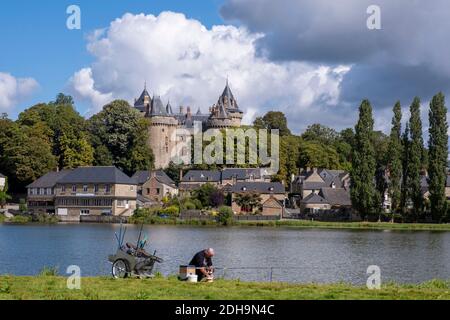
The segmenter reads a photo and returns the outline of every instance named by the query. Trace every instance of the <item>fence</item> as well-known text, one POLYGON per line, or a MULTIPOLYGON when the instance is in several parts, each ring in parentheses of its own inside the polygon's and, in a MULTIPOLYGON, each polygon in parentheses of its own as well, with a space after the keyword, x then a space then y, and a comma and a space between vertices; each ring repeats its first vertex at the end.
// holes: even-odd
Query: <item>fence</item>
POLYGON ((112 216, 102 216, 90 215, 88 216, 80 216, 80 222, 87 223, 112 223, 116 224, 121 222, 126 223, 128 222, 128 218, 126 217, 112 216))

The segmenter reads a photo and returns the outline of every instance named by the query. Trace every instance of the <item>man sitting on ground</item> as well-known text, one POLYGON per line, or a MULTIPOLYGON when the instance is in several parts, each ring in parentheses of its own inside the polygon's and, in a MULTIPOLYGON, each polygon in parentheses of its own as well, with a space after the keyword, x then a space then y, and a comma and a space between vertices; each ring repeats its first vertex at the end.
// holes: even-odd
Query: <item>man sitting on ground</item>
POLYGON ((209 248, 196 253, 189 264, 196 267, 196 273, 198 277, 199 282, 205 279, 208 281, 213 281, 213 274, 214 270, 212 266, 212 258, 214 255, 214 249, 209 248))

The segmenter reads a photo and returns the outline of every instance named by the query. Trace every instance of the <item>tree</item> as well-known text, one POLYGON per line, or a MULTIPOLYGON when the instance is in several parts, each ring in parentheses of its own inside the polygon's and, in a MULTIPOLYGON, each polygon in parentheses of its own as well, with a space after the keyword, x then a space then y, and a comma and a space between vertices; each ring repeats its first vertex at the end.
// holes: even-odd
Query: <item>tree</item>
POLYGON ((372 114, 372 108, 368 100, 364 100, 361 104, 359 110, 359 119, 355 129, 355 144, 353 148, 351 178, 352 183, 351 192, 351 198, 354 209, 364 218, 374 212, 376 202, 376 193, 374 183, 376 164, 373 143, 373 128, 374 122, 372 114))
POLYGON ((300 167, 305 168, 309 167, 312 168, 319 168, 338 169, 342 169, 340 162, 339 156, 336 150, 332 146, 328 146, 317 142, 303 142, 300 147, 300 152, 299 163, 300 167))
POLYGON ((85 138, 80 138, 78 139, 69 137, 64 134, 61 138, 60 143, 62 163, 63 168, 71 169, 76 168, 80 166, 88 166, 92 165, 94 158, 94 152, 92 147, 85 138))
POLYGON ((392 211, 395 212, 400 208, 401 196, 402 165, 402 152, 401 123, 402 115, 400 102, 397 102, 394 107, 393 110, 394 115, 392 121, 392 125, 389 142, 388 153, 389 188, 389 194, 391 199, 391 203, 392 211))
POLYGON ((237 193, 234 200, 236 204, 238 204, 241 208, 241 210, 247 213, 252 213, 254 210, 254 208, 259 207, 262 200, 259 194, 255 193, 237 193))
POLYGON ((444 94, 440 93, 434 96, 430 104, 429 117, 429 163, 428 163, 430 202, 433 220, 440 221, 446 216, 447 206, 445 191, 447 172, 446 172, 448 156, 448 134, 447 111, 445 104, 445 99, 444 94))
POLYGON ((410 113, 411 115, 409 123, 410 127, 410 137, 408 159, 408 192, 413 205, 413 220, 415 220, 422 214, 423 206, 423 199, 421 187, 421 171, 423 167, 423 157, 424 151, 422 131, 422 124, 420 114, 420 100, 417 96, 413 101, 413 102, 410 108, 410 113))
POLYGON ((123 169, 127 174, 131 174, 139 170, 149 170, 153 165, 154 158, 151 149, 147 146, 148 136, 148 119, 142 118, 138 111, 130 107, 127 101, 119 100, 115 100, 104 107, 102 111, 89 119, 89 127, 91 142, 95 150, 94 155, 94 163, 98 165, 102 163, 109 163, 123 169))
POLYGON ((6 182, 3 188, 1 189, 0 190, 0 208, 2 208, 3 209, 7 202, 9 200, 12 198, 8 193, 8 183, 6 179, 6 182))
POLYGON ((171 161, 169 164, 169 166, 164 170, 167 175, 178 185, 180 181, 180 173, 184 168, 184 166, 182 165, 175 164, 175 163, 171 161))
POLYGON ((323 143, 328 144, 334 144, 339 137, 339 134, 333 129, 323 125, 319 124, 314 124, 310 126, 308 126, 308 127, 301 137, 306 141, 314 141, 323 143))
POLYGON ((215 207, 217 203, 218 204, 219 205, 223 204, 223 192, 222 195, 222 203, 218 203, 221 199, 217 199, 217 194, 222 192, 215 186, 211 184, 208 183, 203 185, 197 189, 193 191, 193 198, 197 199, 201 202, 203 207, 215 207))
POLYGON ((404 218, 406 217, 408 204, 410 196, 409 195, 408 185, 409 185, 408 178, 409 180, 409 172, 408 174, 409 166, 408 167, 409 159, 409 155, 410 151, 409 150, 410 146, 409 135, 410 130, 409 128, 409 124, 407 121, 404 132, 402 136, 402 171, 401 188, 400 209, 401 213, 404 218))
POLYGON ((2 120, 0 123, 1 128, 0 133, 0 167, 4 170, 15 190, 19 190, 39 177, 50 171, 55 170, 57 166, 56 159, 51 150, 51 145, 46 133, 47 127, 41 121, 32 126, 21 125, 8 120, 2 120))
POLYGON ((254 125, 256 128, 272 130, 278 128, 280 136, 286 136, 291 135, 290 131, 287 124, 287 120, 284 113, 276 111, 270 111, 262 117, 255 118, 254 125))

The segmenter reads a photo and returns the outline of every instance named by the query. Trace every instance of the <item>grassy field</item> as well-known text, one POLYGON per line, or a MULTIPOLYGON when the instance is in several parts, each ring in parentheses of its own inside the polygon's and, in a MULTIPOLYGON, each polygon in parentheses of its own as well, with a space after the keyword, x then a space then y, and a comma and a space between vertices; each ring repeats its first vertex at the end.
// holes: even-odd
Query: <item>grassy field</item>
POLYGON ((419 285, 403 285, 387 284, 380 290, 369 290, 364 287, 357 287, 345 284, 324 285, 310 284, 260 283, 220 280, 213 283, 192 283, 180 282, 173 277, 144 280, 133 279, 117 280, 108 277, 88 278, 82 278, 80 290, 69 290, 66 286, 66 278, 51 276, 21 277, 11 276, 0 276, 0 300, 11 299, 63 300, 70 299, 95 300, 161 300, 165 299, 174 300, 183 300, 187 299, 200 300, 206 299, 211 300, 251 299, 258 300, 305 300, 362 299, 379 300, 383 299, 418 300, 439 299, 450 300, 450 282, 435 280, 419 285))

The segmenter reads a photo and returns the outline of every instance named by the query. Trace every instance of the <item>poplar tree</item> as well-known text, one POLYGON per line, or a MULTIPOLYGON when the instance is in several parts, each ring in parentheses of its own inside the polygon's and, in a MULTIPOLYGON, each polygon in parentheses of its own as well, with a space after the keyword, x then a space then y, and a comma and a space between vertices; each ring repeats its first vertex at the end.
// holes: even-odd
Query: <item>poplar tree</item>
POLYGON ((401 123, 402 115, 400 102, 397 102, 394 107, 393 110, 394 115, 392 121, 392 126, 390 135, 390 139, 388 151, 388 158, 389 180, 389 194, 391 199, 392 211, 395 212, 399 209, 401 200, 402 168, 403 165, 402 160, 402 152, 401 123))
POLYGON ((409 167, 408 166, 409 158, 408 160, 409 154, 409 124, 407 121, 405 128, 405 130, 402 136, 402 170, 401 189, 401 193, 400 210, 404 218, 407 212, 407 208, 409 200, 408 184, 408 180, 409 176, 408 171, 409 167))
POLYGON ((364 100, 361 104, 359 110, 359 119, 355 129, 355 139, 353 149, 352 161, 351 180, 352 185, 351 190, 351 198, 354 209, 358 212, 363 219, 374 212, 376 205, 376 193, 374 181, 376 166, 375 154, 372 139, 374 122, 372 114, 372 108, 368 100, 364 100))
POLYGON ((420 98, 415 97, 409 111, 411 115, 409 122, 410 126, 410 139, 408 157, 408 191, 413 205, 414 221, 422 214, 423 206, 423 200, 421 186, 421 171, 423 168, 423 157, 424 151, 422 127, 422 123, 420 113, 420 98))
POLYGON ((433 220, 440 222, 446 215, 447 207, 445 191, 447 173, 446 173, 448 154, 448 134, 447 111, 445 104, 445 99, 444 94, 440 93, 434 96, 430 104, 429 117, 429 172, 429 180, 430 204, 433 220))

